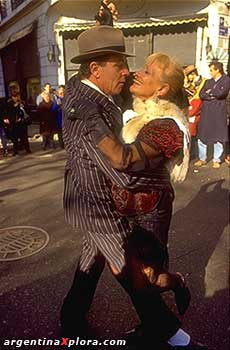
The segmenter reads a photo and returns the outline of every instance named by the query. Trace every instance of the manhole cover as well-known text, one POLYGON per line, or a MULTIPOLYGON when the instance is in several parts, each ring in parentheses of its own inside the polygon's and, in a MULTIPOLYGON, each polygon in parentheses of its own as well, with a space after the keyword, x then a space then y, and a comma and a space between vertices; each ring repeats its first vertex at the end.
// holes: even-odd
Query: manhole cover
POLYGON ((40 251, 47 245, 49 241, 49 237, 48 233, 40 228, 29 226, 16 226, 12 227, 8 227, 0 230, 0 261, 9 261, 21 259, 32 255, 40 251))

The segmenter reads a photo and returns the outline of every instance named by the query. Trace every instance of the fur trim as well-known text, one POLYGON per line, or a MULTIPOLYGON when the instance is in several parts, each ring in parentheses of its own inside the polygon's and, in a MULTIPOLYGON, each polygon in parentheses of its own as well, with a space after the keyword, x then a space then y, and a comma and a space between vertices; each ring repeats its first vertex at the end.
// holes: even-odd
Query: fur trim
POLYGON ((182 162, 179 164, 177 164, 178 159, 170 160, 167 165, 170 172, 171 181, 174 183, 182 183, 186 179, 189 167, 190 155, 189 149, 187 148, 188 149, 184 149, 184 153, 182 162))
POLYGON ((138 98, 135 98, 133 104, 133 109, 138 115, 130 120, 123 126, 122 131, 122 137, 125 142, 128 143, 134 142, 138 134, 142 127, 150 122, 150 121, 164 117, 173 117, 178 120, 182 122, 188 128, 188 121, 181 110, 174 104, 165 100, 158 100, 157 102, 153 100, 147 100, 144 102, 138 98))
POLYGON ((179 164, 179 160, 175 158, 167 163, 170 171, 171 177, 172 182, 183 182, 185 179, 188 171, 189 163, 189 146, 188 142, 189 137, 188 126, 188 119, 180 109, 175 104, 165 100, 149 100, 143 101, 138 98, 135 98, 133 103, 134 111, 138 116, 135 116, 124 125, 122 129, 122 138, 126 143, 130 143, 134 142, 138 134, 143 127, 151 121, 155 119, 164 118, 170 118, 176 121, 180 129, 184 134, 184 152, 183 161, 179 164))

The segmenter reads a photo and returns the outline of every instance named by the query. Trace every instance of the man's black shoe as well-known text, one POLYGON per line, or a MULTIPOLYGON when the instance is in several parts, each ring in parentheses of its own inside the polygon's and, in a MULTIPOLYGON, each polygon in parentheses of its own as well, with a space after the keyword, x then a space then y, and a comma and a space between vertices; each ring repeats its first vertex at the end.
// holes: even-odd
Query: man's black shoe
POLYGON ((208 350, 208 346, 199 342, 193 341, 191 340, 187 346, 173 346, 169 349, 174 350, 208 350))
POLYGON ((178 276, 179 282, 179 286, 174 290, 176 303, 180 315, 184 315, 189 306, 191 298, 191 295, 189 289, 186 285, 185 280, 182 274, 178 272, 175 274, 178 276))
POLYGON ((126 340, 126 346, 128 346, 128 349, 133 350, 141 350, 149 348, 149 344, 151 344, 153 349, 160 350, 171 350, 171 349, 170 345, 166 342, 156 342, 152 336, 146 336, 144 332, 141 324, 128 331, 123 335, 123 339, 126 340))
POLYGON ((137 326, 130 330, 124 333, 123 338, 125 341, 126 339, 126 345, 129 346, 138 346, 143 341, 144 333, 143 335, 143 330, 141 325, 137 325, 137 326))
POLYGON ((76 326, 75 324, 75 327, 72 325, 68 327, 65 324, 65 327, 61 326, 60 325, 60 329, 58 333, 58 338, 62 341, 67 341, 68 345, 66 347, 76 350, 76 348, 80 350, 80 349, 87 350, 93 350, 97 349, 97 346, 93 345, 92 344, 92 340, 97 340, 98 342, 98 338, 96 334, 90 326, 87 321, 83 321, 82 325, 80 326, 76 326), (69 340, 75 341, 74 343, 69 340), (78 342, 77 346, 76 342, 78 342), (83 343, 80 342, 82 341, 83 343))
POLYGON ((86 325, 80 326, 72 325, 70 326, 61 326, 59 332, 59 337, 62 338, 76 339, 78 337, 84 339, 85 339, 89 338, 90 330, 86 325))

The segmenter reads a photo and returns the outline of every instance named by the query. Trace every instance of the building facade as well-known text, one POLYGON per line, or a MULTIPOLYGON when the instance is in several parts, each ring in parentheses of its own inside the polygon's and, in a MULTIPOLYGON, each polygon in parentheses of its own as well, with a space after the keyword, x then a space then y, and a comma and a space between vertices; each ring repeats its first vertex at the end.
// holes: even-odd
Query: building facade
MULTIPOLYGON (((76 72, 78 67, 69 61, 77 52, 76 38, 84 30, 95 25, 94 16, 97 12, 101 1, 83 0, 0 0, 0 97, 8 96, 8 86, 11 81, 19 81, 23 98, 33 103, 42 86, 48 81, 55 88, 60 84, 64 84, 71 75, 76 72)), ((192 1, 188 0, 166 1, 148 0, 114 0, 119 12, 118 21, 113 25, 123 30, 126 40, 127 50, 136 55, 129 59, 130 70, 134 71, 142 67, 146 56, 157 51, 165 52, 173 57, 183 66, 190 64, 195 64, 203 76, 208 76, 208 63, 214 58, 219 59, 226 68, 229 61, 230 7, 230 2, 225 0, 210 0, 192 1)))

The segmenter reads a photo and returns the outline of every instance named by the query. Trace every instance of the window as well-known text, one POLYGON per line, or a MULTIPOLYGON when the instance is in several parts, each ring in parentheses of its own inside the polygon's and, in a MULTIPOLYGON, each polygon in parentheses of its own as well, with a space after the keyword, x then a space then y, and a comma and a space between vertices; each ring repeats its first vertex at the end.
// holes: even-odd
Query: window
POLYGON ((26 0, 11 0, 11 6, 12 10, 16 9, 19 5, 25 1, 26 0))
POLYGON ((125 41, 126 51, 134 55, 134 57, 130 57, 128 58, 128 62, 129 68, 131 72, 134 72, 143 68, 144 66, 146 57, 150 55, 152 52, 152 46, 153 34, 151 33, 147 33, 143 35, 139 34, 134 35, 125 37, 125 41))
POLYGON ((0 0, 0 11, 1 19, 3 19, 7 17, 6 1, 7 0, 0 0))
POLYGON ((31 78, 27 80, 26 88, 27 92, 27 103, 30 105, 36 105, 36 97, 40 94, 41 90, 40 83, 40 79, 38 78, 31 78))

